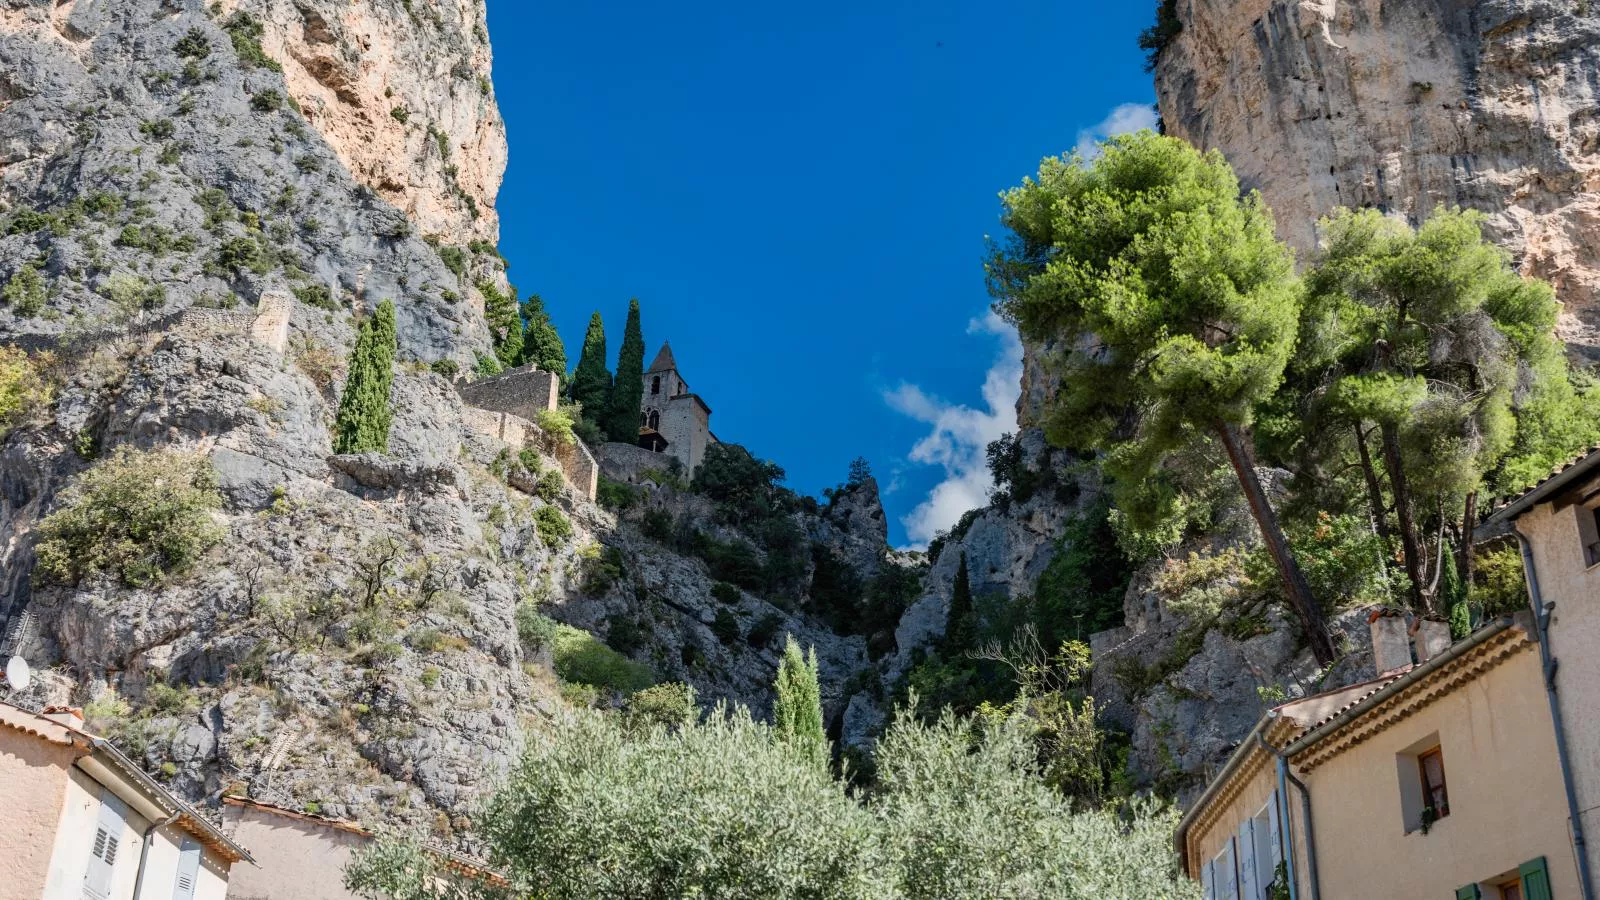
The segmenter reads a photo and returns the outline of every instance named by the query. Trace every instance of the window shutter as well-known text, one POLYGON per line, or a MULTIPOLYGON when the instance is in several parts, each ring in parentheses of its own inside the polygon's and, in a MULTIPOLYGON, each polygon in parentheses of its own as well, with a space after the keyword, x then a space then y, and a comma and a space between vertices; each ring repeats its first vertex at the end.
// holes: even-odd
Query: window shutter
POLYGON ((1482 896, 1480 888, 1477 884, 1471 884, 1458 889, 1456 893, 1457 900, 1481 900, 1482 896))
POLYGON ((1525 900, 1553 900, 1552 892, 1545 857, 1541 857, 1522 864, 1518 869, 1523 882, 1523 892, 1525 900))
POLYGON ((1236 862, 1235 840, 1230 838, 1228 844, 1217 859, 1217 892, 1218 900, 1239 900, 1238 885, 1238 874, 1236 862))
POLYGON ((1238 835, 1240 884, 1239 883, 1240 897, 1244 900, 1260 900, 1254 836, 1254 819, 1247 818, 1241 823, 1238 835))
POLYGON ((1215 879, 1215 861, 1207 861, 1201 871, 1201 881, 1204 900, 1216 900, 1215 879))
POLYGON ((104 791, 93 835, 87 837, 91 842, 91 855, 84 875, 84 894, 87 900, 106 900, 111 891, 113 876, 124 836, 126 805, 108 791, 104 791))
POLYGON ((196 885, 201 857, 201 847, 197 842, 189 838, 185 838, 180 849, 179 862, 172 896, 173 900, 193 900, 196 893, 196 885))
POLYGON ((1278 864, 1284 861, 1285 856, 1284 851, 1283 829, 1280 820, 1280 812, 1279 808, 1280 796, 1278 792, 1274 791, 1270 799, 1268 811, 1270 860, 1274 873, 1278 864))

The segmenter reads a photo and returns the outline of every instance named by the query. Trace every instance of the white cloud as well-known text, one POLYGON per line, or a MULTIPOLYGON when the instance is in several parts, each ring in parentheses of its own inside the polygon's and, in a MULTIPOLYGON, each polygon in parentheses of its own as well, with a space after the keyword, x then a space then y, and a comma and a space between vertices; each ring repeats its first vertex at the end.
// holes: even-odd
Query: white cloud
POLYGON ((1098 143, 1110 137, 1156 127, 1158 116, 1150 104, 1127 103, 1118 106, 1101 122, 1091 127, 1080 130, 1077 135, 1077 149, 1087 160, 1099 154, 1098 143))
POLYGON ((913 547, 925 547, 937 532, 952 527, 966 511, 986 505, 993 486, 985 455, 987 445, 1004 434, 1017 430, 1016 411, 1022 373, 1022 349, 1016 331, 993 313, 969 322, 968 333, 997 337, 1002 348, 985 375, 982 391, 984 410, 950 403, 928 394, 914 384, 904 383, 884 394, 885 401, 897 412, 932 426, 929 434, 915 444, 907 457, 911 462, 942 467, 945 476, 929 493, 927 498, 901 519, 913 547))

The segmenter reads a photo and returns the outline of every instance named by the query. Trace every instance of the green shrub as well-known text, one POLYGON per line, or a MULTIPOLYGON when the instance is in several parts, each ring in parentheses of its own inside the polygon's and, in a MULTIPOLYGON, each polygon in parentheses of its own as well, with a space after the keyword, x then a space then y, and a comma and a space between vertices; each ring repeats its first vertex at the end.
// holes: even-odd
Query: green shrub
POLYGON ((404 105, 395 105, 390 112, 391 117, 402 124, 406 124, 409 120, 410 112, 404 105))
POLYGON ((747 643, 752 647, 767 648, 783 624, 783 618, 780 614, 773 612, 768 612, 755 622, 746 638, 747 643))
POLYGON ((308 305, 332 311, 336 311, 341 308, 334 298, 330 289, 327 285, 320 283, 312 283, 293 287, 292 291, 297 300, 308 305))
POLYGON ((640 499, 640 490, 626 483, 614 481, 601 475, 598 481, 597 500, 601 506, 620 512, 626 511, 636 506, 640 499))
POLYGON ((435 666, 427 666, 420 675, 420 681, 425 688, 432 689, 440 680, 442 673, 440 669, 435 666))
POLYGON ((631 655, 644 646, 648 638, 648 630, 637 618, 620 613, 616 613, 607 617, 606 643, 615 650, 626 655, 631 655))
POLYGON ((711 590, 711 595, 720 602, 727 605, 734 605, 740 603, 741 595, 736 586, 720 581, 713 584, 711 590))
POLYGON ((265 68, 273 71, 282 72, 282 66, 267 55, 259 42, 264 33, 264 28, 254 17, 244 11, 238 11, 224 23, 223 28, 228 33, 241 63, 247 67, 265 68))
POLYGON ((456 361, 452 359, 439 359, 430 364, 430 369, 434 372, 448 379, 453 379, 458 375, 460 367, 456 361))
POLYGON ((166 292, 163 286, 126 272, 118 272, 106 279, 98 289, 99 293, 111 300, 117 307, 127 313, 158 308, 166 303, 166 292))
POLYGON ((537 652, 554 646, 558 626, 556 622, 540 612, 536 603, 524 602, 518 605, 515 615, 515 623, 519 639, 528 652, 537 652))
POLYGON ((224 270, 239 273, 246 270, 259 274, 264 274, 270 270, 270 261, 256 240, 247 236, 229 238, 218 247, 215 263, 224 270))
POLYGON ((47 355, 31 356, 19 348, 0 345, 0 436, 51 401, 53 387, 43 374, 44 369, 53 361, 53 357, 47 355))
POLYGON ((132 587, 157 586, 188 571, 201 556, 221 540, 226 531, 212 517, 222 507, 212 468, 202 455, 168 450, 137 451, 126 446, 82 474, 62 495, 60 508, 38 524, 36 551, 40 575, 67 583, 100 576, 115 578, 132 587))
POLYGON ((698 717, 693 688, 680 682, 671 682, 647 688, 636 693, 629 698, 623 712, 623 720, 626 728, 630 734, 643 734, 658 729, 675 730, 691 726, 698 717))
POLYGON ((143 122, 140 127, 141 133, 156 140, 165 140, 173 136, 175 129, 174 123, 168 118, 143 122))
POLYGON ((674 538, 675 523, 670 513, 665 510, 652 508, 645 511, 640 524, 641 530, 645 536, 662 543, 671 543, 674 538))
POLYGON ((654 676, 649 667, 629 659, 603 643, 592 634, 570 626, 559 624, 555 626, 554 655, 556 672, 565 681, 589 685, 609 691, 631 693, 649 686, 654 682, 654 676))
POLYGON ((438 255, 446 267, 458 278, 464 277, 466 270, 466 253, 462 248, 453 246, 445 246, 438 249, 438 255))
POLYGON ((719 608, 710 627, 713 634, 725 645, 731 646, 739 641, 741 634, 739 622, 736 616, 730 610, 719 608))
POLYGON ((42 310, 47 299, 47 293, 44 279, 31 263, 23 263, 0 290, 0 300, 10 307, 14 314, 20 317, 31 317, 36 315, 42 310))
POLYGON ((52 218, 27 206, 20 206, 13 213, 7 225, 6 231, 7 235, 15 235, 28 234, 40 231, 50 226, 52 218))
POLYGON ((251 101, 252 108, 260 112, 274 112, 280 110, 284 105, 284 96, 274 88, 267 88, 253 95, 251 101))
POLYGON ((553 505, 545 504, 534 511, 533 517, 539 536, 549 546, 557 546, 571 538, 574 532, 570 521, 562 511, 553 505))
POLYGON ((552 445, 570 445, 575 441, 574 428, 574 418, 569 408, 559 408, 554 410, 545 409, 539 411, 536 417, 536 423, 552 445))
POLYGON ((191 28, 177 43, 174 47, 174 52, 181 58, 196 60, 206 58, 210 53, 212 48, 203 31, 198 28, 191 28))
POLYGON ((386 299, 379 306, 374 315, 361 323, 356 344, 350 358, 349 372, 335 422, 334 453, 386 452, 392 417, 390 402, 397 339, 394 304, 386 299))

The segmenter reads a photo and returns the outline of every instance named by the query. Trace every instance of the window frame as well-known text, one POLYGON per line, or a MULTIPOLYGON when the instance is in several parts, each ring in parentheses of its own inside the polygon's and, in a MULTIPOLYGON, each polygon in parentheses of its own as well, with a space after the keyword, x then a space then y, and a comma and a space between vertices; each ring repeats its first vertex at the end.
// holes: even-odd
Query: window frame
POLYGON ((1578 506, 1578 530, 1580 547, 1586 571, 1600 566, 1600 501, 1578 506))
POLYGON ((1435 746, 1417 754, 1416 758, 1425 809, 1432 808, 1434 812, 1434 822, 1450 816, 1450 808, 1447 770, 1443 760, 1442 746, 1435 746), (1435 789, 1431 783, 1428 772, 1427 763, 1430 758, 1438 759, 1439 784, 1437 790, 1442 797, 1442 804, 1435 804, 1435 789))

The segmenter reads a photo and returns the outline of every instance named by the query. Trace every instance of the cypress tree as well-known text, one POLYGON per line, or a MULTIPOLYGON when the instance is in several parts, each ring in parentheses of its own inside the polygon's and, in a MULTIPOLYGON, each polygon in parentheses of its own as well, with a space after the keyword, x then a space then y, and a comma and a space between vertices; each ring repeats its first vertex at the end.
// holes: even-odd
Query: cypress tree
POLYGON ((607 416, 602 424, 613 440, 627 440, 637 434, 643 386, 643 372, 645 348, 641 328, 639 303, 635 297, 630 303, 623 341, 621 347, 607 416))
POLYGON ((1468 587, 1460 575, 1455 554, 1449 551, 1449 544, 1444 544, 1445 556, 1442 565, 1440 592, 1440 600, 1448 612, 1452 638, 1458 640, 1469 635, 1471 631, 1471 618, 1468 587))
POLYGON ((606 367, 607 350, 603 322, 600 314, 597 310, 592 316, 587 329, 581 355, 573 377, 570 394, 573 400, 582 405, 584 418, 597 425, 601 423, 611 391, 611 376, 606 367))
POLYGON ((823 726, 819 681, 819 670, 814 647, 805 656, 791 634, 787 639, 785 651, 777 672, 774 711, 774 727, 779 739, 790 746, 803 758, 820 767, 826 766, 828 761, 828 746, 823 726))
POLYGON ((485 280, 477 285, 484 298, 484 315, 494 343, 495 356, 503 367, 517 366, 523 354, 524 338, 524 328, 514 286, 509 293, 501 292, 494 283, 485 280))
POLYGON ((944 649, 949 653, 964 651, 972 648, 976 641, 976 616, 970 584, 967 556, 962 552, 954 583, 943 643, 944 649))
POLYGON ((542 371, 553 372, 565 378, 567 373, 567 359, 563 343, 546 310, 539 295, 533 294, 521 303, 521 316, 524 323, 523 342, 518 365, 534 364, 542 371))
POLYGON ((334 452, 342 454, 370 451, 386 451, 392 416, 390 396, 397 343, 395 309, 392 301, 385 300, 371 317, 360 324, 356 343, 349 362, 349 372, 340 403, 334 427, 334 452))

